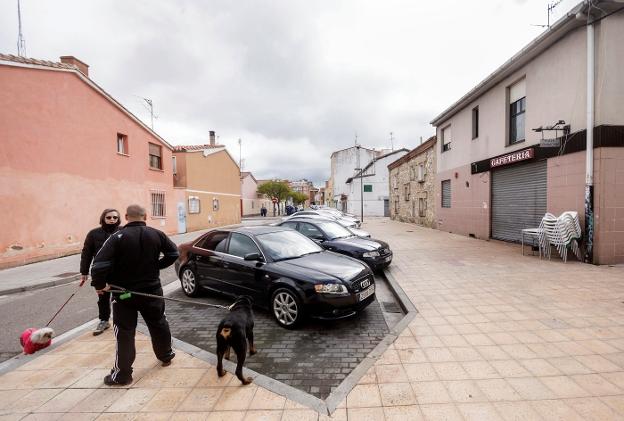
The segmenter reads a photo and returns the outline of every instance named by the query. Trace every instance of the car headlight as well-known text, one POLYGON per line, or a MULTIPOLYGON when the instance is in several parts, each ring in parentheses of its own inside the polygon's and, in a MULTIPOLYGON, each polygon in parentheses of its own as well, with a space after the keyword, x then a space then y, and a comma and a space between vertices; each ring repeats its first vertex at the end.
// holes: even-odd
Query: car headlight
POLYGON ((379 257, 380 255, 381 254, 377 251, 370 251, 372 252, 367 252, 363 253, 363 257, 379 257))
POLYGON ((317 293, 332 294, 344 294, 348 293, 347 289, 344 285, 335 283, 327 283, 323 284, 315 284, 315 290, 317 293))

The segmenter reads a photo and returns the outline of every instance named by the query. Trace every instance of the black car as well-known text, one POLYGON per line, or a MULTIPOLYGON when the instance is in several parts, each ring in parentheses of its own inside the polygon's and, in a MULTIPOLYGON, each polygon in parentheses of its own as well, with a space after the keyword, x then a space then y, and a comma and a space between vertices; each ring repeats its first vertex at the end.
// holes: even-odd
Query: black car
POLYGON ((350 316, 363 309, 375 299, 374 277, 369 267, 356 259, 326 251, 313 241, 293 230, 274 226, 260 226, 210 231, 192 242, 180 245, 180 257, 175 265, 185 294, 193 297, 203 288, 234 296, 249 295, 253 297, 256 305, 269 309, 282 327, 291 328, 297 326, 306 315, 319 318, 334 319, 350 316))
POLYGON ((280 222, 278 226, 291 228, 301 233, 321 245, 324 249, 356 258, 365 262, 374 270, 385 268, 391 263, 393 255, 387 243, 380 240, 369 238, 365 238, 354 235, 350 230, 333 221, 326 221, 312 218, 306 219, 304 217, 280 222))

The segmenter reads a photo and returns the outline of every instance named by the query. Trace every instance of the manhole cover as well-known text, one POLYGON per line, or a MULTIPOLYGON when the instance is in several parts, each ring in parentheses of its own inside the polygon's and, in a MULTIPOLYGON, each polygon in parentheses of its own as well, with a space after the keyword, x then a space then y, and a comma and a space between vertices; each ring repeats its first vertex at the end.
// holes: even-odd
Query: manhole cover
POLYGON ((55 277, 64 278, 62 277, 67 277, 80 274, 78 273, 80 272, 65 272, 67 273, 63 273, 56 275, 55 276, 55 277))
POLYGON ((381 305, 384 312, 389 313, 402 313, 402 311, 398 303, 394 302, 380 302, 381 305))

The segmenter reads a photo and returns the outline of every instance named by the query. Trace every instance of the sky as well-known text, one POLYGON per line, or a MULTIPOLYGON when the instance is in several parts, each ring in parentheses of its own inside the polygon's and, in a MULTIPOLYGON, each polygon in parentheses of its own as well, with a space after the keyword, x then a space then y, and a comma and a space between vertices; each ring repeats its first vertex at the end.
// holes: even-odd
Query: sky
MULTIPOLYGON (((331 153, 357 143, 370 148, 413 148, 435 133, 429 122, 541 33, 546 22, 548 0, 444 0, 432 1, 410 0, 134 0, 21 0, 22 30, 28 57, 56 61, 63 55, 73 55, 89 65, 89 77, 149 125, 150 116, 142 97, 154 101, 154 130, 172 145, 207 144, 212 129, 233 157, 258 179, 275 178, 312 180, 318 186, 329 177, 331 153)), ((17 54, 17 0, 1 0, 0 5, 0 53, 17 54)), ((572 6, 574 0, 565 0, 555 10, 555 19, 572 6)))

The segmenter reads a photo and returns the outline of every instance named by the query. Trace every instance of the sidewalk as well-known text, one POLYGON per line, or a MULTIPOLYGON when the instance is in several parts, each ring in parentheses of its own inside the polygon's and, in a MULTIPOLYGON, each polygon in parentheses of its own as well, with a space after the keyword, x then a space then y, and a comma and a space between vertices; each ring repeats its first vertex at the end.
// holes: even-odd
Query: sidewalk
MULTIPOLYGON (((76 254, 60 258, 29 264, 22 266, 0 270, 0 295, 10 294, 30 290, 42 288, 73 282, 79 278, 80 254, 76 254)), ((196 231, 183 234, 169 236, 177 245, 197 238, 207 230, 196 231)), ((242 223, 252 225, 260 223, 276 222, 277 218, 244 218, 242 223)))
POLYGON ((279 384, 257 381, 246 387, 230 375, 218 380, 213 364, 180 350, 171 367, 158 367, 146 337, 139 334, 135 381, 129 388, 107 388, 101 381, 113 362, 114 342, 110 332, 95 338, 87 332, 48 351, 0 377, 0 415, 1 419, 154 420, 326 420, 553 420, 624 420, 624 272, 623 268, 598 267, 571 262, 541 260, 536 256, 522 256, 518 245, 477 240, 382 219, 367 219, 364 229, 389 242, 395 255, 389 274, 403 289, 420 312, 347 395, 330 418, 280 391, 279 384))

